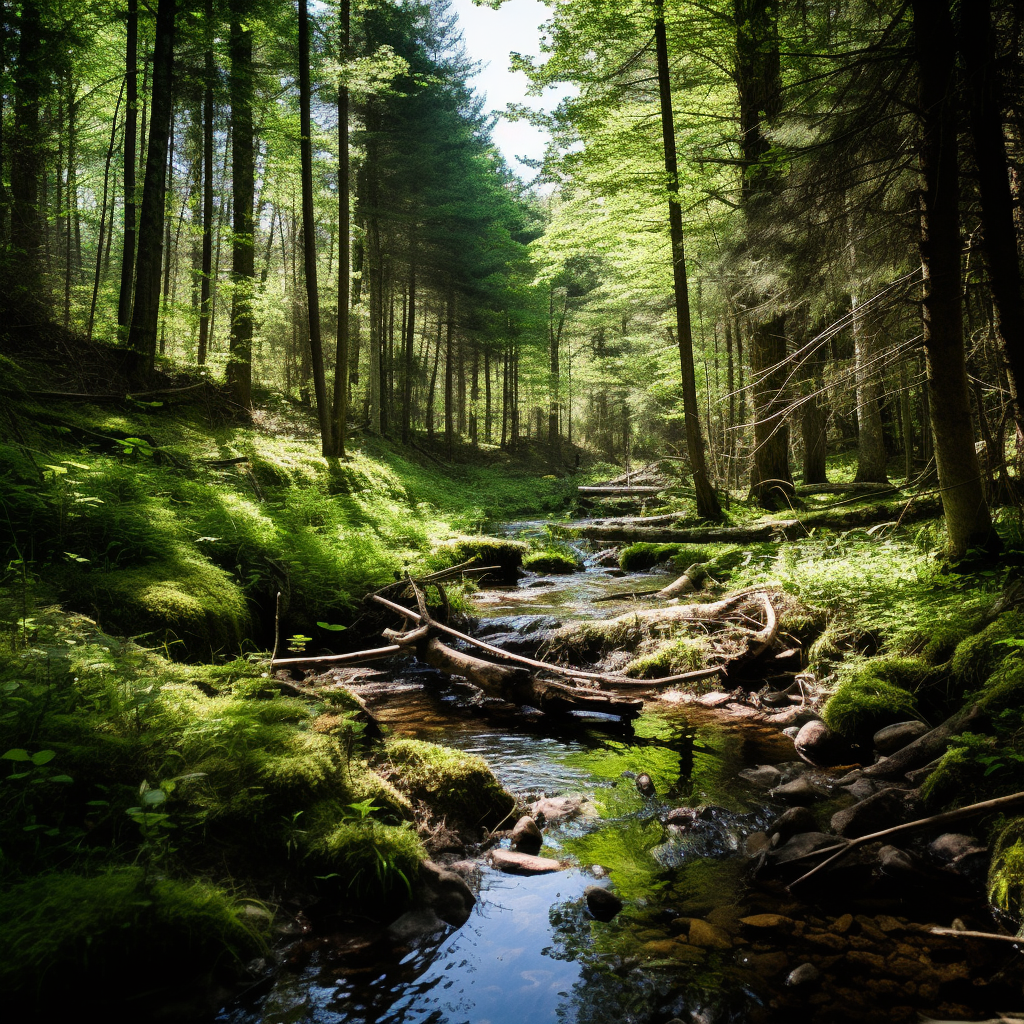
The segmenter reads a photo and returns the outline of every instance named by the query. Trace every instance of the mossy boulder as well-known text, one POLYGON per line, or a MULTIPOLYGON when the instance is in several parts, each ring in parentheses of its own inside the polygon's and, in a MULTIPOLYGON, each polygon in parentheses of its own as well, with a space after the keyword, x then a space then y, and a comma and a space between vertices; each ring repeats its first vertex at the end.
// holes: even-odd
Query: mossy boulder
POLYGON ((436 817, 445 819, 449 827, 468 831, 477 839, 481 828, 494 829, 508 818, 515 806, 515 798, 502 787, 482 758, 453 749, 418 740, 399 738, 387 742, 386 753, 389 780, 413 802, 422 801, 436 817))
POLYGON ((656 565, 670 561, 685 568, 692 564, 707 562, 711 556, 708 548, 701 546, 667 543, 636 542, 623 548, 619 556, 619 564, 622 569, 629 572, 641 572, 650 569, 656 565))
POLYGON ((120 1004, 145 993, 150 1003, 180 998, 183 985, 231 977, 240 966, 264 948, 268 914, 252 914, 223 890, 203 882, 181 882, 169 878, 147 877, 141 868, 128 868, 96 876, 67 873, 45 873, 7 889, 0 898, 0 914, 5 922, 0 934, 0 981, 7 1009, 31 1007, 35 1020, 43 1011, 55 1011, 59 1005, 97 1008, 120 1004))
POLYGON ((822 716, 827 726, 834 732, 851 739, 860 739, 871 735, 881 727, 915 717, 917 713, 917 702, 912 692, 928 677, 931 667, 919 659, 890 656, 870 660, 844 674, 822 711, 822 716))
POLYGON ((451 539, 434 548, 427 560, 429 567, 434 570, 440 570, 476 559, 480 566, 497 566, 495 575, 504 582, 514 582, 518 577, 518 572, 529 549, 525 542, 479 535, 451 539))
POLYGON ((523 559, 522 564, 523 568, 533 572, 544 574, 572 574, 583 569, 583 559, 576 550, 567 545, 550 545, 542 548, 530 551, 523 559))
POLYGON ((1002 829, 994 841, 988 879, 988 896, 992 905, 1012 918, 1019 925, 1024 924, 1024 818, 1018 817, 1009 821, 1002 829))
POLYGON ((175 557, 128 569, 113 569, 94 574, 89 579, 89 594, 105 631, 164 645, 168 653, 176 659, 210 659, 220 655, 237 653, 252 630, 252 622, 244 594, 225 571, 197 556, 179 550, 175 557))
POLYGON ((963 640, 957 645, 949 664, 949 669, 955 683, 964 691, 980 686, 1016 649, 1005 641, 1024 639, 1024 613, 1015 610, 1005 612, 979 632, 963 640))

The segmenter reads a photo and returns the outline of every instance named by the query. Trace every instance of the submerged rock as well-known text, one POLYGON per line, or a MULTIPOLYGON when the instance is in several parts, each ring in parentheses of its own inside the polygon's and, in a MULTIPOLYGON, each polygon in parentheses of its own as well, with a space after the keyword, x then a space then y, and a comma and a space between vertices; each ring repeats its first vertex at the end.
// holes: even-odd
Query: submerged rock
POLYGON ((445 929, 447 925, 432 908, 409 911, 402 915, 387 928, 387 936, 392 942, 403 943, 422 936, 436 933, 445 929))
POLYGON ((796 987, 811 984, 817 981, 820 977, 820 973, 817 967, 813 963, 805 962, 793 970, 786 978, 786 985, 796 987))
POLYGON ((738 773, 738 777, 758 788, 765 789, 770 789, 778 785, 782 779, 782 773, 778 768, 772 765, 761 765, 754 768, 747 769, 738 773))
POLYGON ((807 806, 817 802, 824 794, 806 778, 804 777, 774 788, 771 792, 772 797, 785 803, 803 806, 807 806))
POLYGON ((690 945, 705 948, 729 949, 732 945, 731 936, 723 929, 715 926, 700 918, 681 918, 673 922, 674 925, 681 926, 681 932, 687 935, 687 940, 690 945))
POLYGON ((611 920, 623 909, 623 902, 619 897, 605 888, 598 886, 588 886, 584 892, 587 907, 590 912, 597 920, 606 922, 611 920))
POLYGON ((579 813, 583 802, 579 796, 562 796, 558 797, 542 797, 530 805, 530 811, 533 818, 539 825, 570 819, 579 813))
POLYGON ((556 860, 509 850, 496 849, 492 851, 490 855, 492 863, 497 869, 509 873, 530 875, 537 874, 549 873, 561 870, 562 864, 556 860))

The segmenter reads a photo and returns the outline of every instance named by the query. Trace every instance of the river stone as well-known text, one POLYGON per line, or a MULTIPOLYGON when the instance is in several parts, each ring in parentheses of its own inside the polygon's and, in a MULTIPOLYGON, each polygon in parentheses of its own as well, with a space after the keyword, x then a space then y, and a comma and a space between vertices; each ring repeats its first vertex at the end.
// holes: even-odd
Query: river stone
POLYGON ((927 851, 932 857, 944 864, 952 864, 969 855, 987 853, 987 847, 975 837, 965 834, 947 833, 940 836, 927 846, 927 851))
POLYGON ((834 835, 817 832, 806 832, 794 836, 771 852, 769 856, 772 863, 776 865, 782 865, 801 858, 809 854, 826 847, 840 844, 844 841, 834 835))
POLYGON ((785 803, 802 806, 807 806, 816 802, 822 797, 822 792, 811 783, 809 779, 803 777, 772 789, 770 793, 772 797, 785 803))
POLYGON ((743 850, 744 854, 749 857, 754 857, 769 848, 769 840, 767 835, 763 832, 755 832, 748 835, 744 841, 743 850))
POLYGON ((699 918, 676 919, 673 924, 678 926, 682 922, 681 930, 687 935, 687 940, 690 945, 705 948, 728 949, 732 947, 732 941, 727 932, 699 918))
POLYGON ((605 888, 598 886, 589 886, 583 891, 587 907, 593 917, 600 921, 606 922, 611 920, 622 910, 623 902, 619 897, 605 888))
POLYGON ((665 825, 675 826, 681 829, 690 829, 694 827, 698 821, 703 819, 701 813, 698 809, 690 807, 678 807, 669 811, 665 818, 665 825))
POLYGON ((747 769, 738 773, 738 777, 758 788, 769 789, 779 784, 782 778, 782 772, 774 766, 768 765, 761 765, 754 768, 747 769))
POLYGON ((817 967, 811 963, 803 963, 793 970, 786 979, 786 985, 796 987, 814 983, 819 979, 820 973, 817 967))
POLYGON ((929 731, 929 726, 917 720, 898 723, 884 727, 875 733, 873 739, 874 748, 884 756, 888 756, 929 731))
POLYGON ((422 936, 433 934, 446 928, 445 923, 433 909, 427 908, 405 912, 387 928, 387 935, 390 940, 397 943, 403 943, 422 936))
POLYGON ((577 796, 561 796, 559 797, 542 797, 530 805, 531 816, 540 825, 570 819, 580 812, 583 800, 577 796))
POLYGON ((859 778, 849 784, 841 786, 845 790, 858 801, 863 801, 870 797, 879 791, 878 785, 872 780, 863 778, 859 778))
POLYGON ((740 918, 739 923, 747 929, 758 932, 777 931, 788 934, 792 932, 795 926, 795 921, 791 918, 780 914, 764 913, 740 918))
POLYGON ((421 861, 419 872, 424 903, 446 922, 460 928, 468 919, 476 900, 472 890, 462 876, 431 861, 421 861))
POLYGON ((768 978, 779 974, 787 968, 789 964, 788 956, 780 951, 758 954, 743 954, 739 962, 741 967, 749 968, 762 977, 768 978))
POLYGON ((509 873, 530 875, 548 873, 561 870, 562 866, 560 862, 550 858, 546 858, 509 850, 495 849, 490 854, 492 864, 500 870, 509 873))
POLYGON ((833 732, 819 719, 815 719, 803 725, 794 741, 795 748, 799 756, 810 764, 821 767, 830 767, 842 764, 848 764, 855 759, 851 744, 844 738, 833 732))
POLYGON ((903 792, 892 789, 885 789, 866 798, 857 803, 834 814, 831 819, 831 828, 839 835, 848 838, 857 838, 881 831, 890 826, 902 824, 907 821, 906 802, 903 792))
POLYGON ((636 777, 635 782, 636 787, 639 793, 646 798, 653 797, 656 793, 656 789, 653 781, 647 773, 641 773, 636 777))
POLYGON ((805 807, 792 807, 774 820, 768 830, 769 839, 778 835, 778 844, 782 844, 794 835, 806 832, 816 831, 817 824, 813 814, 805 807))
POLYGON ((540 829, 533 817, 523 816, 517 822, 511 833, 511 846, 516 850, 536 853, 542 845, 543 837, 540 829))

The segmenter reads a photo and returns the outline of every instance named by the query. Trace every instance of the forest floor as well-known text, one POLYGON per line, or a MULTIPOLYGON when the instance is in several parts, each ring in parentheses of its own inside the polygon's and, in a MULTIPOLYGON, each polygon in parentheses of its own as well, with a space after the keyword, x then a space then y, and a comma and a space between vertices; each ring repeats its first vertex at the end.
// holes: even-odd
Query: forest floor
MULTIPOLYGON (((417 806, 447 791, 456 803, 436 811, 498 826, 513 806, 480 759, 423 746, 392 749, 406 771, 383 776, 373 724, 344 690, 310 700, 280 690, 265 663, 276 642, 296 655, 357 649, 367 637, 361 599, 406 572, 423 574, 510 546, 479 535, 487 524, 520 519, 573 523, 584 513, 575 486, 620 472, 597 464, 575 478, 542 445, 525 445, 517 459, 488 447, 451 466, 435 441, 424 455, 379 439, 357 438, 347 462, 320 457, 307 410, 265 394, 251 419, 227 410, 217 387, 193 376, 167 377, 154 395, 123 396, 108 370, 74 372, 58 337, 53 349, 2 356, 6 393, 0 429, 0 472, 7 550, 0 600, 0 757, 10 767, 0 789, 4 934, 0 940, 3 987, 34 1013, 47 1012, 58 974, 74 998, 128 1016, 172 979, 192 978, 198 991, 235 979, 246 964, 258 977, 266 952, 338 903, 392 913, 423 887, 417 806)), ((642 542, 622 545, 614 557, 626 571, 668 562, 680 572, 702 564, 706 594, 755 589, 783 596, 780 634, 824 698, 823 719, 834 733, 862 747, 882 725, 912 717, 935 724, 974 701, 987 713, 934 767, 923 799, 934 810, 1023 789, 1024 620, 1013 599, 1021 546, 1019 522, 1007 511, 999 519, 1005 558, 951 566, 941 561, 942 526, 935 516, 908 523, 909 494, 844 499, 817 494, 787 516, 805 524, 799 539, 746 542, 642 542)), ((562 637, 562 655, 645 678, 693 669, 715 658, 714 643, 683 629, 612 630, 599 638, 562 637)), ((986 894, 1007 913, 1019 917, 1024 838, 1017 819, 997 819, 986 824, 998 857, 986 894)), ((514 548, 517 558, 573 563, 573 543, 552 529, 514 548)), ((692 520, 682 480, 676 493, 614 511, 692 520)), ((728 513, 734 526, 772 520, 734 495, 728 513)), ((848 456, 830 465, 833 478, 853 477, 848 456)), ((467 584, 449 591, 455 608, 466 607, 467 584)))

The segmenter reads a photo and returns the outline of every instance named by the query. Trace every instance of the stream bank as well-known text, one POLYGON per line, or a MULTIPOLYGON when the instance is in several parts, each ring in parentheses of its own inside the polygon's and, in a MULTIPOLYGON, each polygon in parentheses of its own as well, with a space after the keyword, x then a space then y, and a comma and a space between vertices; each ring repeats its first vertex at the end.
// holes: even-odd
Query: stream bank
MULTIPOLYGON (((997 929, 983 897, 988 853, 978 837, 913 843, 902 858, 878 843, 853 858, 812 893, 785 891, 795 867, 782 851, 790 840, 802 852, 828 842, 833 817, 884 792, 861 773, 815 768, 796 758, 793 739, 763 720, 766 713, 735 702, 729 711, 667 696, 652 698, 633 727, 525 714, 429 668, 401 662, 385 669, 337 670, 323 684, 341 682, 362 697, 376 719, 401 736, 425 739, 484 757, 497 777, 534 814, 565 798, 577 812, 544 825, 541 855, 563 865, 551 874, 524 876, 501 872, 480 848, 508 849, 511 838, 480 834, 478 844, 442 834, 431 855, 467 880, 478 901, 461 929, 428 919, 406 926, 319 934, 299 944, 269 995, 257 1005, 228 1009, 217 1019, 238 1024, 278 1021, 631 1021, 661 1024, 672 1019, 713 1021, 852 1020, 916 1020, 919 1011, 947 1019, 969 1019, 1022 1004, 1019 953, 1010 945, 934 933, 938 925, 987 932, 997 929), (588 908, 587 889, 608 888, 624 902, 622 912, 603 922, 588 908)), ((472 598, 478 634, 511 649, 530 650, 561 624, 592 618, 600 598, 664 584, 669 574, 624 578, 590 553, 584 574, 564 577, 527 576, 513 587, 483 591, 472 598)), ((600 602, 602 617, 626 610, 631 600, 600 602)), ((912 813, 913 795, 899 811, 912 813)))

